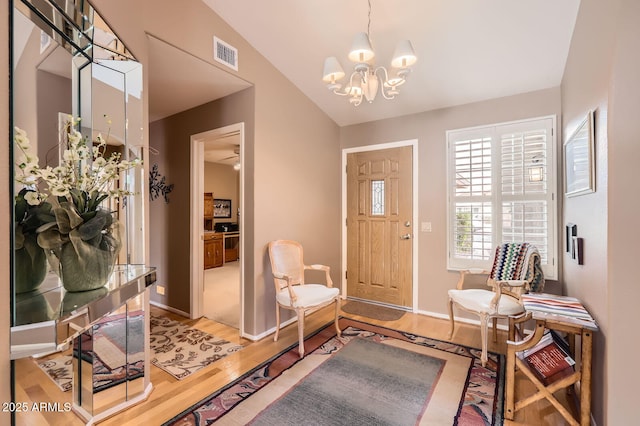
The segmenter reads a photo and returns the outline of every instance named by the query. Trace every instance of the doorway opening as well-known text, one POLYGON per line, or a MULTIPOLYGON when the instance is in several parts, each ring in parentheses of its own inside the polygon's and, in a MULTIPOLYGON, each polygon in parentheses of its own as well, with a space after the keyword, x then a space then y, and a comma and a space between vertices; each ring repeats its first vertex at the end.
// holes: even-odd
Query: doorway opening
POLYGON ((238 329, 241 336, 244 331, 243 316, 244 310, 243 239, 243 223, 242 208, 244 204, 244 171, 243 166, 244 148, 244 123, 239 123, 196 134, 191 136, 191 284, 191 314, 193 319, 203 316, 238 329))

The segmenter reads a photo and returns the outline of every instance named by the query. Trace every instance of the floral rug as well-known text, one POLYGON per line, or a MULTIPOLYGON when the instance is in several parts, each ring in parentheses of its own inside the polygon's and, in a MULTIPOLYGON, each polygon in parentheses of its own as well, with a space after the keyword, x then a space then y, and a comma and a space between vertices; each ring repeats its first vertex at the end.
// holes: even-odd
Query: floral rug
POLYGON ((232 343, 165 317, 158 317, 152 316, 150 320, 150 347, 154 353, 151 363, 167 372, 177 379, 181 380, 229 354, 242 350, 242 345, 232 343))
MULTIPOLYGON (((127 333, 123 331, 126 324, 126 318, 121 315, 114 315, 96 323, 89 332, 82 333, 78 338, 74 339, 73 351, 56 357, 41 361, 37 361, 38 366, 65 392, 71 390, 73 375, 73 356, 77 357, 79 352, 82 361, 87 367, 93 369, 93 392, 99 392, 129 380, 133 380, 144 375, 144 355, 142 343, 127 337, 127 333)), ((130 315, 128 326, 130 330, 134 330, 144 326, 143 315, 130 315)), ((131 334, 139 335, 136 331, 131 334)))
POLYGON ((144 324, 144 316, 140 314, 127 316, 119 314, 107 317, 92 326, 91 332, 82 333, 78 338, 74 339, 74 356, 78 353, 79 346, 82 361, 88 363, 93 370, 93 392, 99 392, 130 380, 134 380, 144 376, 144 351, 143 342, 130 336, 142 336, 144 324))
POLYGON ((72 390, 73 368, 73 359, 71 355, 65 355, 41 361, 37 361, 37 364, 58 387, 64 392, 72 390))
MULTIPOLYGON (((237 345, 164 317, 151 316, 150 346, 152 353, 152 363, 180 380, 229 354, 242 349, 242 345, 237 345)), ((126 342, 125 333, 117 331, 121 318, 110 318, 110 321, 104 321, 95 325, 92 333, 84 333, 80 335, 81 360, 92 364, 94 392, 98 392, 129 380, 144 376, 144 360, 143 343, 130 339, 126 342), (129 348, 129 362, 125 362, 125 343, 129 348)), ((73 355, 62 355, 57 357, 35 362, 61 390, 66 392, 72 389, 73 369, 73 355)), ((142 327, 144 323, 142 316, 133 316, 134 321, 130 321, 129 327, 142 327)), ((74 356, 78 354, 78 338, 74 343, 74 356)))
POLYGON ((341 317, 342 336, 337 338, 333 325, 329 324, 305 341, 306 354, 304 358, 299 358, 296 344, 272 358, 168 421, 165 425, 252 424, 302 424, 295 416, 313 411, 314 424, 341 424, 348 417, 348 424, 384 424, 501 425, 503 421, 504 356, 490 353, 486 367, 481 367, 480 350, 420 336, 341 317))

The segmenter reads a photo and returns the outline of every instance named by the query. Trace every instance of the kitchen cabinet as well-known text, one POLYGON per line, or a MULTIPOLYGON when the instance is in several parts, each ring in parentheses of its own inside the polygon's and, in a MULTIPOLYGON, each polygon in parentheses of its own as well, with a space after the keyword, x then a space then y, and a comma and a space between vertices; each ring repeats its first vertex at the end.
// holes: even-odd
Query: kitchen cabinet
POLYGON ((204 230, 213 230, 214 212, 214 202, 213 193, 204 193, 204 210, 203 214, 204 222, 204 230))
POLYGON ((204 238, 204 269, 208 269, 222 266, 224 261, 223 252, 223 238, 222 234, 209 233, 205 233, 204 238))
POLYGON ((204 193, 204 218, 209 219, 213 219, 214 215, 214 202, 213 193, 204 193))

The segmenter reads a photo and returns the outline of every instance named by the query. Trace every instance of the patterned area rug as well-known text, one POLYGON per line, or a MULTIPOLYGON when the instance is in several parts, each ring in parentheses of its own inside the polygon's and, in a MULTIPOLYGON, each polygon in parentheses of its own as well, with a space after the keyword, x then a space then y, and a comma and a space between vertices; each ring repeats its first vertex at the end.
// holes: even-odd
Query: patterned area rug
POLYGON ((93 367, 93 392, 99 392, 130 380, 134 380, 144 375, 144 342, 130 336, 141 336, 144 325, 144 315, 129 315, 128 320, 125 315, 120 314, 107 317, 97 323, 92 327, 92 331, 81 334, 79 339, 74 339, 74 355, 78 354, 78 342, 80 341, 81 360, 88 363, 93 367))
POLYGON ((229 354, 241 350, 243 346, 232 343, 165 317, 157 317, 151 316, 150 348, 155 354, 151 361, 156 366, 167 372, 177 379, 181 380, 229 354))
MULTIPOLYGON (((152 363, 180 380, 229 354, 242 349, 242 345, 237 345, 164 317, 152 317, 150 339, 153 354, 152 363)), ((143 342, 130 339, 126 342, 126 333, 122 333, 121 322, 125 320, 121 318, 112 318, 108 321, 100 322, 93 327, 93 333, 85 333, 80 336, 81 357, 84 362, 91 363, 94 372, 93 379, 94 392, 98 392, 129 380, 141 377, 144 373, 144 353, 143 342), (129 361, 127 365, 124 348, 125 343, 129 348, 129 361)), ((37 361, 38 366, 64 391, 71 391, 73 375, 73 359, 71 355, 64 355, 42 361, 37 361)), ((130 317, 129 327, 144 327, 143 316, 130 317)), ((78 354, 77 339, 74 346, 74 355, 78 354)))
POLYGON ((341 317, 340 324, 343 334, 338 338, 331 323, 305 341, 307 355, 299 360, 296 344, 292 346, 169 421, 164 425, 208 425, 214 422, 218 424, 302 424, 305 420, 294 417, 300 413, 313 418, 314 424, 383 424, 502 425, 504 381, 504 356, 490 354, 486 368, 481 367, 479 350, 398 331, 341 317))
POLYGON ((73 372, 72 365, 73 361, 72 356, 68 355, 57 357, 42 361, 37 361, 37 364, 47 375, 63 392, 70 391, 72 387, 73 372))
MULTIPOLYGON (((132 338, 127 339, 126 325, 126 318, 122 315, 114 315, 101 320, 92 327, 91 332, 84 333, 74 340, 73 354, 76 358, 79 351, 83 363, 93 369, 93 392, 98 392, 130 380, 142 377, 144 373, 144 358, 143 343, 132 338), (126 356, 125 344, 128 348, 128 360, 126 356)), ((73 357, 67 354, 41 361, 37 361, 38 366, 56 383, 61 390, 68 391, 72 389, 73 367, 73 357)), ((144 326, 144 320, 142 315, 130 315, 128 324, 130 335, 139 335, 138 330, 144 326)))

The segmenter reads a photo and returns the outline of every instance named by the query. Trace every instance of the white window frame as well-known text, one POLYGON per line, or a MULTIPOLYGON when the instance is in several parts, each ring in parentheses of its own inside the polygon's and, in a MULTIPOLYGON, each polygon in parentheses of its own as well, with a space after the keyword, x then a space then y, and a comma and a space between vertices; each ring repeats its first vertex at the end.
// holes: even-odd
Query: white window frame
MULTIPOLYGON (((486 201, 491 203, 491 236, 493 249, 502 242, 502 223, 501 219, 502 202, 511 198, 507 195, 503 195, 501 189, 501 175, 502 171, 500 155, 501 141, 500 137, 506 130, 523 131, 545 128, 549 130, 550 134, 546 148, 546 192, 543 197, 547 204, 547 234, 546 261, 541 265, 546 279, 557 280, 558 276, 557 199, 557 135, 556 116, 553 115, 522 120, 446 131, 447 149, 447 266, 448 270, 459 270, 479 268, 486 269, 491 267, 491 256, 480 259, 469 259, 455 256, 456 203, 470 201, 486 201), (456 197, 456 179, 455 156, 454 150, 455 142, 477 137, 489 137, 491 141, 491 195, 478 197, 456 197)), ((525 201, 530 198, 523 194, 521 200, 525 201)))

